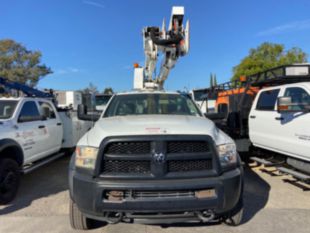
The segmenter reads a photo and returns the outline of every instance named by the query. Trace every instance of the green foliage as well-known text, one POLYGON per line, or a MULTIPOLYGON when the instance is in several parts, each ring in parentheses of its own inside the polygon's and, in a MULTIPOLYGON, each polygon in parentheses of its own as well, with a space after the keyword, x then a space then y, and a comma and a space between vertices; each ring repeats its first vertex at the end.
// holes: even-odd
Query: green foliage
POLYGON ((112 95, 114 92, 112 88, 110 87, 108 87, 104 89, 103 94, 108 94, 112 95))
POLYGON ((14 41, 9 39, 0 40, 0 76, 12 81, 15 81, 32 86, 35 86, 38 82, 40 78, 53 72, 52 70, 44 64, 40 64, 42 55, 40 51, 32 51, 28 50, 22 45, 14 41))
POLYGON ((244 75, 247 76, 251 75, 282 65, 286 65, 294 63, 300 63, 307 62, 307 54, 300 49, 301 48, 294 47, 286 51, 284 45, 280 44, 275 44, 266 42, 254 49, 250 49, 249 54, 244 58, 242 60, 239 65, 238 65, 233 68, 233 75, 232 80, 238 80, 240 76, 244 75))

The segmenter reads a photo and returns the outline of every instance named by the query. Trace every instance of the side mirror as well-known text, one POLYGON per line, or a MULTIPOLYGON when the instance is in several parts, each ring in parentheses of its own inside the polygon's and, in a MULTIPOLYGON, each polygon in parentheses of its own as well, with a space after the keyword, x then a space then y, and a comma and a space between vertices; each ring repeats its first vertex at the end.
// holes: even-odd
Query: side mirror
POLYGON ((88 114, 87 110, 87 106, 83 105, 84 104, 79 104, 78 107, 78 112, 77 110, 78 118, 79 119, 85 121, 95 121, 99 120, 100 116, 101 115, 95 114, 88 114))
POLYGON ((292 103, 292 98, 290 97, 279 97, 277 103, 277 110, 279 113, 292 112, 309 112, 310 110, 310 103, 292 103))

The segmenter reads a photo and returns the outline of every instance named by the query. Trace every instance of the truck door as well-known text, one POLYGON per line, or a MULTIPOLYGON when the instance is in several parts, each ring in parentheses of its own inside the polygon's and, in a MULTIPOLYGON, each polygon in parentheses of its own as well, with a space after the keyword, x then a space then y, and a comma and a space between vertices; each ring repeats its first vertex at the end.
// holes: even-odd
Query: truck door
POLYGON ((279 116, 276 110, 276 105, 277 99, 280 91, 280 87, 276 89, 270 89, 262 91, 260 93, 255 100, 252 107, 249 117, 249 134, 251 142, 256 146, 267 149, 275 150, 275 148, 278 148, 281 141, 279 137, 279 133, 276 125, 278 122, 275 118, 279 116))
POLYGON ((310 129, 309 125, 310 121, 310 113, 308 112, 305 113, 301 111, 303 107, 299 104, 310 104, 310 97, 309 92, 305 89, 301 87, 295 87, 286 87, 281 94, 282 96, 291 97, 293 105, 295 104, 293 112, 277 113, 276 128, 277 136, 281 142, 278 146, 279 151, 285 154, 291 155, 294 157, 310 161, 310 129))
POLYGON ((44 149, 48 138, 46 130, 44 121, 43 121, 38 109, 37 105, 35 101, 26 101, 21 108, 20 112, 18 114, 18 118, 16 124, 16 133, 15 138, 21 145, 24 151, 25 157, 25 163, 31 162, 35 160, 43 154, 45 153, 44 149))
POLYGON ((45 147, 49 154, 52 154, 59 151, 61 148, 63 137, 63 129, 62 122, 58 115, 56 113, 54 106, 52 106, 49 102, 43 101, 39 101, 39 105, 41 114, 45 119, 45 124, 48 137, 48 141, 46 143, 45 147))

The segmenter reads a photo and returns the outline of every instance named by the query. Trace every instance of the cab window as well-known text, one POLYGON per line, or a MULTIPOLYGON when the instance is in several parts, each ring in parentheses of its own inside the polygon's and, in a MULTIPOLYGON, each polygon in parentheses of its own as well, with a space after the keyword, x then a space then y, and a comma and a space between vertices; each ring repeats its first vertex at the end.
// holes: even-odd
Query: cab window
POLYGON ((11 118, 14 112, 18 102, 17 101, 13 101, 9 100, 8 101, 4 100, 5 101, 0 101, 0 119, 7 119, 11 118))
POLYGON ((275 106, 280 89, 276 89, 274 90, 270 90, 261 92, 256 106, 256 110, 273 111, 275 108, 275 106))
POLYGON ((30 119, 26 121, 34 121, 39 119, 40 118, 40 114, 37 107, 36 103, 33 101, 29 101, 25 102, 22 108, 20 113, 19 118, 23 117, 24 118, 28 118, 30 119))
POLYGON ((301 103, 308 104, 310 103, 310 95, 302 88, 297 87, 293 87, 291 88, 287 88, 284 95, 286 97, 291 97, 292 101, 292 103, 299 104, 301 103))
POLYGON ((292 106, 293 110, 303 110, 305 105, 309 105, 310 103, 310 96, 303 88, 297 87, 286 88, 284 95, 286 97, 291 97, 292 103, 295 106, 292 106))
POLYGON ((52 106, 48 103, 44 102, 39 102, 40 110, 41 110, 41 114, 47 119, 56 119, 56 115, 54 110, 52 106))

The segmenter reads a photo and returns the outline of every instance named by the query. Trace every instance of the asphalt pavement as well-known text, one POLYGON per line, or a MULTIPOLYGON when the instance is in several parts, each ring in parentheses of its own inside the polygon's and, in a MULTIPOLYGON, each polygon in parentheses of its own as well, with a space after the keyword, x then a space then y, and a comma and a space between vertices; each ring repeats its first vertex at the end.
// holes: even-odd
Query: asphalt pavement
MULTIPOLYGON (((245 167, 245 190, 244 194, 245 210, 243 222, 240 226, 236 227, 227 226, 219 223, 203 224, 182 224, 159 226, 131 224, 124 224, 108 225, 89 231, 91 233, 97 232, 106 233, 110 232, 121 233, 185 233, 198 233, 219 232, 224 233, 245 232, 254 233, 258 232, 289 233, 293 232, 310 233, 310 192, 287 182, 292 179, 288 176, 278 175, 271 175, 261 171, 260 168, 251 168, 245 167)), ((67 171, 69 158, 65 157, 22 177, 21 184, 17 198, 9 205, 0 207, 0 233, 41 233, 45 232, 54 233, 63 233, 78 232, 71 229, 68 216, 69 211, 68 206, 69 201, 67 171)))

